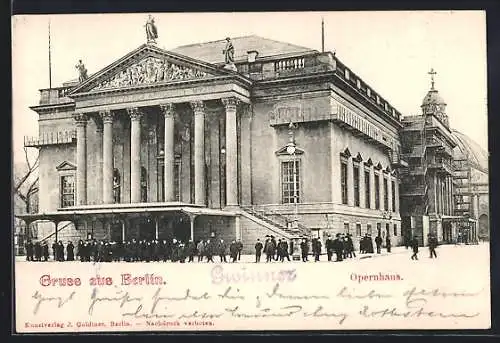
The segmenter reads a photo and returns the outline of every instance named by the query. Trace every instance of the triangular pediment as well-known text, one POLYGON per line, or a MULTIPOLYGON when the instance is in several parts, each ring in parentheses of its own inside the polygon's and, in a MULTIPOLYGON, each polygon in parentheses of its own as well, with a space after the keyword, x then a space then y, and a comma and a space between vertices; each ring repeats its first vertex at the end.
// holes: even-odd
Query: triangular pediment
POLYGON ((97 92, 125 88, 166 84, 171 82, 209 79, 214 77, 234 74, 235 73, 215 66, 214 65, 161 49, 153 45, 143 45, 100 71, 94 74, 84 81, 79 84, 69 95, 73 95, 78 93, 97 92))
POLYGON ((64 161, 56 167, 56 170, 61 171, 63 171, 76 170, 76 166, 73 164, 67 161, 64 161))
POLYGON ((292 154, 287 150, 290 145, 291 144, 287 144, 276 151, 275 152, 276 155, 281 156, 287 156, 300 155, 304 154, 304 150, 296 146, 292 154))

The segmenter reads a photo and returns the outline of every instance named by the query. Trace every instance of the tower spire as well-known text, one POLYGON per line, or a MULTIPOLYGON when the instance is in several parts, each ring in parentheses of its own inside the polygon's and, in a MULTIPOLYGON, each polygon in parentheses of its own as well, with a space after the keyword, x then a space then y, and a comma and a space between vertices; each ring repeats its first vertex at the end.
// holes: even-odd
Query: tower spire
POLYGON ((432 90, 436 89, 434 87, 435 82, 434 77, 437 73, 432 67, 431 69, 428 73, 430 76, 431 74, 431 90, 432 90))
POLYGON ((321 40, 322 48, 322 52, 323 54, 325 50, 324 49, 324 19, 322 16, 321 27, 321 40))
POLYGON ((50 19, 49 17, 48 26, 48 54, 49 72, 49 89, 51 89, 52 82, 51 73, 51 36, 50 23, 50 19))

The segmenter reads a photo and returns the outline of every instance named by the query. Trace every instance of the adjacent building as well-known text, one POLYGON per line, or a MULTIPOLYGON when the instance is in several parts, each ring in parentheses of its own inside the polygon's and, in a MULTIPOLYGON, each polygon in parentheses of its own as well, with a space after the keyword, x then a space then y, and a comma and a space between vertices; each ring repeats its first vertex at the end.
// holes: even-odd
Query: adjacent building
POLYGON ((488 165, 488 153, 467 136, 454 129, 452 133, 457 145, 454 151, 454 176, 455 186, 454 190, 455 210, 455 216, 464 216, 474 221, 475 225, 460 225, 459 230, 461 237, 466 237, 467 241, 472 241, 477 238, 481 240, 489 240, 489 188, 488 165))

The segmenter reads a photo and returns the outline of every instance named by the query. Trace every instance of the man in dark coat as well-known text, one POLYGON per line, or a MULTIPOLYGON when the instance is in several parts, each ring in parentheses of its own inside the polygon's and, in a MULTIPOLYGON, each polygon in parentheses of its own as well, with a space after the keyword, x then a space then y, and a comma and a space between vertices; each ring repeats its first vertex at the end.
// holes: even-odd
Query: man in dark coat
POLYGON ((320 257, 322 245, 321 240, 318 238, 316 238, 313 242, 313 249, 315 258, 315 262, 319 262, 320 261, 320 257))
POLYGON ((78 244, 77 245, 77 250, 76 255, 79 256, 80 260, 80 262, 83 262, 84 260, 84 254, 83 247, 84 245, 83 240, 79 240, 78 244))
POLYGON ((41 261, 42 257, 42 247, 39 241, 34 244, 34 249, 35 261, 41 261))
POLYGON ((188 257, 188 262, 194 262, 194 257, 196 253, 196 247, 195 243, 191 240, 190 239, 186 247, 186 253, 188 257))
POLYGON ((226 255, 226 245, 223 239, 220 239, 220 240, 217 247, 218 247, 218 254, 220 258, 220 262, 227 262, 226 255))
POLYGON ((70 241, 69 241, 66 247, 67 254, 65 255, 67 256, 66 260, 69 261, 74 261, 74 246, 72 242, 70 241))
POLYGON ((282 252, 281 261, 283 262, 286 257, 287 261, 290 261, 289 252, 288 241, 287 243, 286 239, 283 239, 282 242, 282 252))
POLYGON ((386 239, 386 248, 388 253, 392 252, 391 251, 392 244, 391 241, 389 234, 388 236, 387 234, 386 239))
POLYGON ((271 235, 271 241, 272 245, 271 245, 273 249, 272 252, 272 256, 274 256, 274 260, 277 261, 279 259, 277 246, 277 242, 274 236, 271 235))
POLYGON ((33 261, 34 247, 33 242, 32 244, 31 240, 28 240, 26 244, 25 245, 27 260, 28 261, 33 261))
POLYGON ((377 252, 377 254, 380 254, 381 253, 382 237, 380 235, 376 235, 378 236, 375 239, 376 246, 377 252))
POLYGON ((264 246, 264 251, 266 255, 266 262, 271 262, 273 258, 275 249, 273 245, 273 241, 269 238, 268 238, 265 243, 264 246))
POLYGON ((347 234, 345 241, 347 254, 349 258, 351 258, 356 257, 354 245, 351 234, 347 234))
POLYGON ((334 253, 335 251, 336 257, 336 261, 334 262, 338 262, 343 261, 343 256, 344 244, 340 234, 338 233, 336 236, 336 238, 333 243, 334 253))
POLYGON ((238 258, 238 246, 236 242, 236 241, 233 240, 230 245, 229 249, 230 253, 230 258, 234 264, 238 258))
POLYGON ((308 262, 309 247, 307 242, 305 238, 304 238, 301 243, 300 246, 301 250, 302 260, 304 262, 308 262))
POLYGON ((42 246, 42 250, 43 258, 44 262, 48 261, 49 257, 49 247, 47 242, 45 241, 44 241, 42 246))
POLYGON ((419 243, 417 237, 415 236, 410 243, 413 253, 413 254, 411 257, 412 260, 418 260, 418 255, 419 243))
POLYGON ((437 258, 436 249, 438 245, 438 241, 436 236, 434 235, 429 234, 428 243, 430 254, 430 258, 437 258))
POLYGON ((54 261, 58 261, 58 246, 57 241, 54 241, 53 245, 52 243, 53 259, 54 261))
POLYGON ((215 253, 215 241, 213 240, 208 239, 207 242, 205 249, 205 253, 207 258, 207 263, 210 262, 214 262, 213 257, 213 256, 215 253))
POLYGON ((262 242, 261 244, 260 239, 257 239, 257 241, 255 245, 255 255, 256 259, 255 262, 258 263, 260 262, 261 255, 263 247, 262 242))
POLYGON ((327 257, 328 261, 330 261, 332 260, 333 250, 333 240, 332 240, 330 235, 329 235, 325 242, 325 248, 327 252, 327 257))
POLYGON ((58 261, 62 262, 65 261, 64 246, 62 242, 63 241, 59 241, 57 245, 57 251, 58 261))
POLYGON ((243 249, 243 245, 240 238, 236 242, 238 254, 237 257, 238 261, 242 260, 241 259, 241 254, 243 249))

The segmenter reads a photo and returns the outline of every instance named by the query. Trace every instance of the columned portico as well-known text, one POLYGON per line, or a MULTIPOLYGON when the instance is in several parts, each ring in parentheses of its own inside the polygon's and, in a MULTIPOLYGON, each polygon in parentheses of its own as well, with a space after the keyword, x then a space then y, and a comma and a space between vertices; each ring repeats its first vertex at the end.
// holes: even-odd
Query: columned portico
POLYGON ((131 203, 137 203, 141 202, 141 161, 140 157, 141 137, 141 122, 142 114, 139 109, 134 107, 135 108, 128 108, 127 111, 130 117, 131 125, 130 158, 130 178, 131 186, 130 190, 131 194, 131 203))
POLYGON ((174 165, 175 161, 174 148, 174 114, 175 106, 173 103, 161 104, 160 108, 164 116, 164 196, 166 202, 171 202, 175 200, 174 187, 174 165))
POLYGON ((226 206, 238 206, 238 197, 237 164, 238 160, 237 153, 237 135, 236 110, 239 100, 235 98, 226 98, 222 100, 226 110, 226 206))
POLYGON ((103 156, 102 158, 103 162, 102 178, 103 204, 109 204, 113 203, 113 139, 112 135, 113 127, 113 114, 110 110, 106 110, 99 112, 102 118, 103 124, 103 132, 102 151, 103 156))
POLYGON ((194 184, 194 191, 195 199, 194 203, 198 205, 205 205, 206 194, 205 193, 205 147, 204 140, 205 142, 204 132, 205 110, 203 101, 194 101, 190 103, 194 113, 194 184))
POLYGON ((79 205, 85 205, 87 202, 87 160, 86 156, 87 152, 87 134, 86 130, 87 126, 88 118, 85 114, 78 113, 73 116, 76 122, 77 132, 77 152, 76 156, 77 164, 77 172, 76 203, 79 205))

